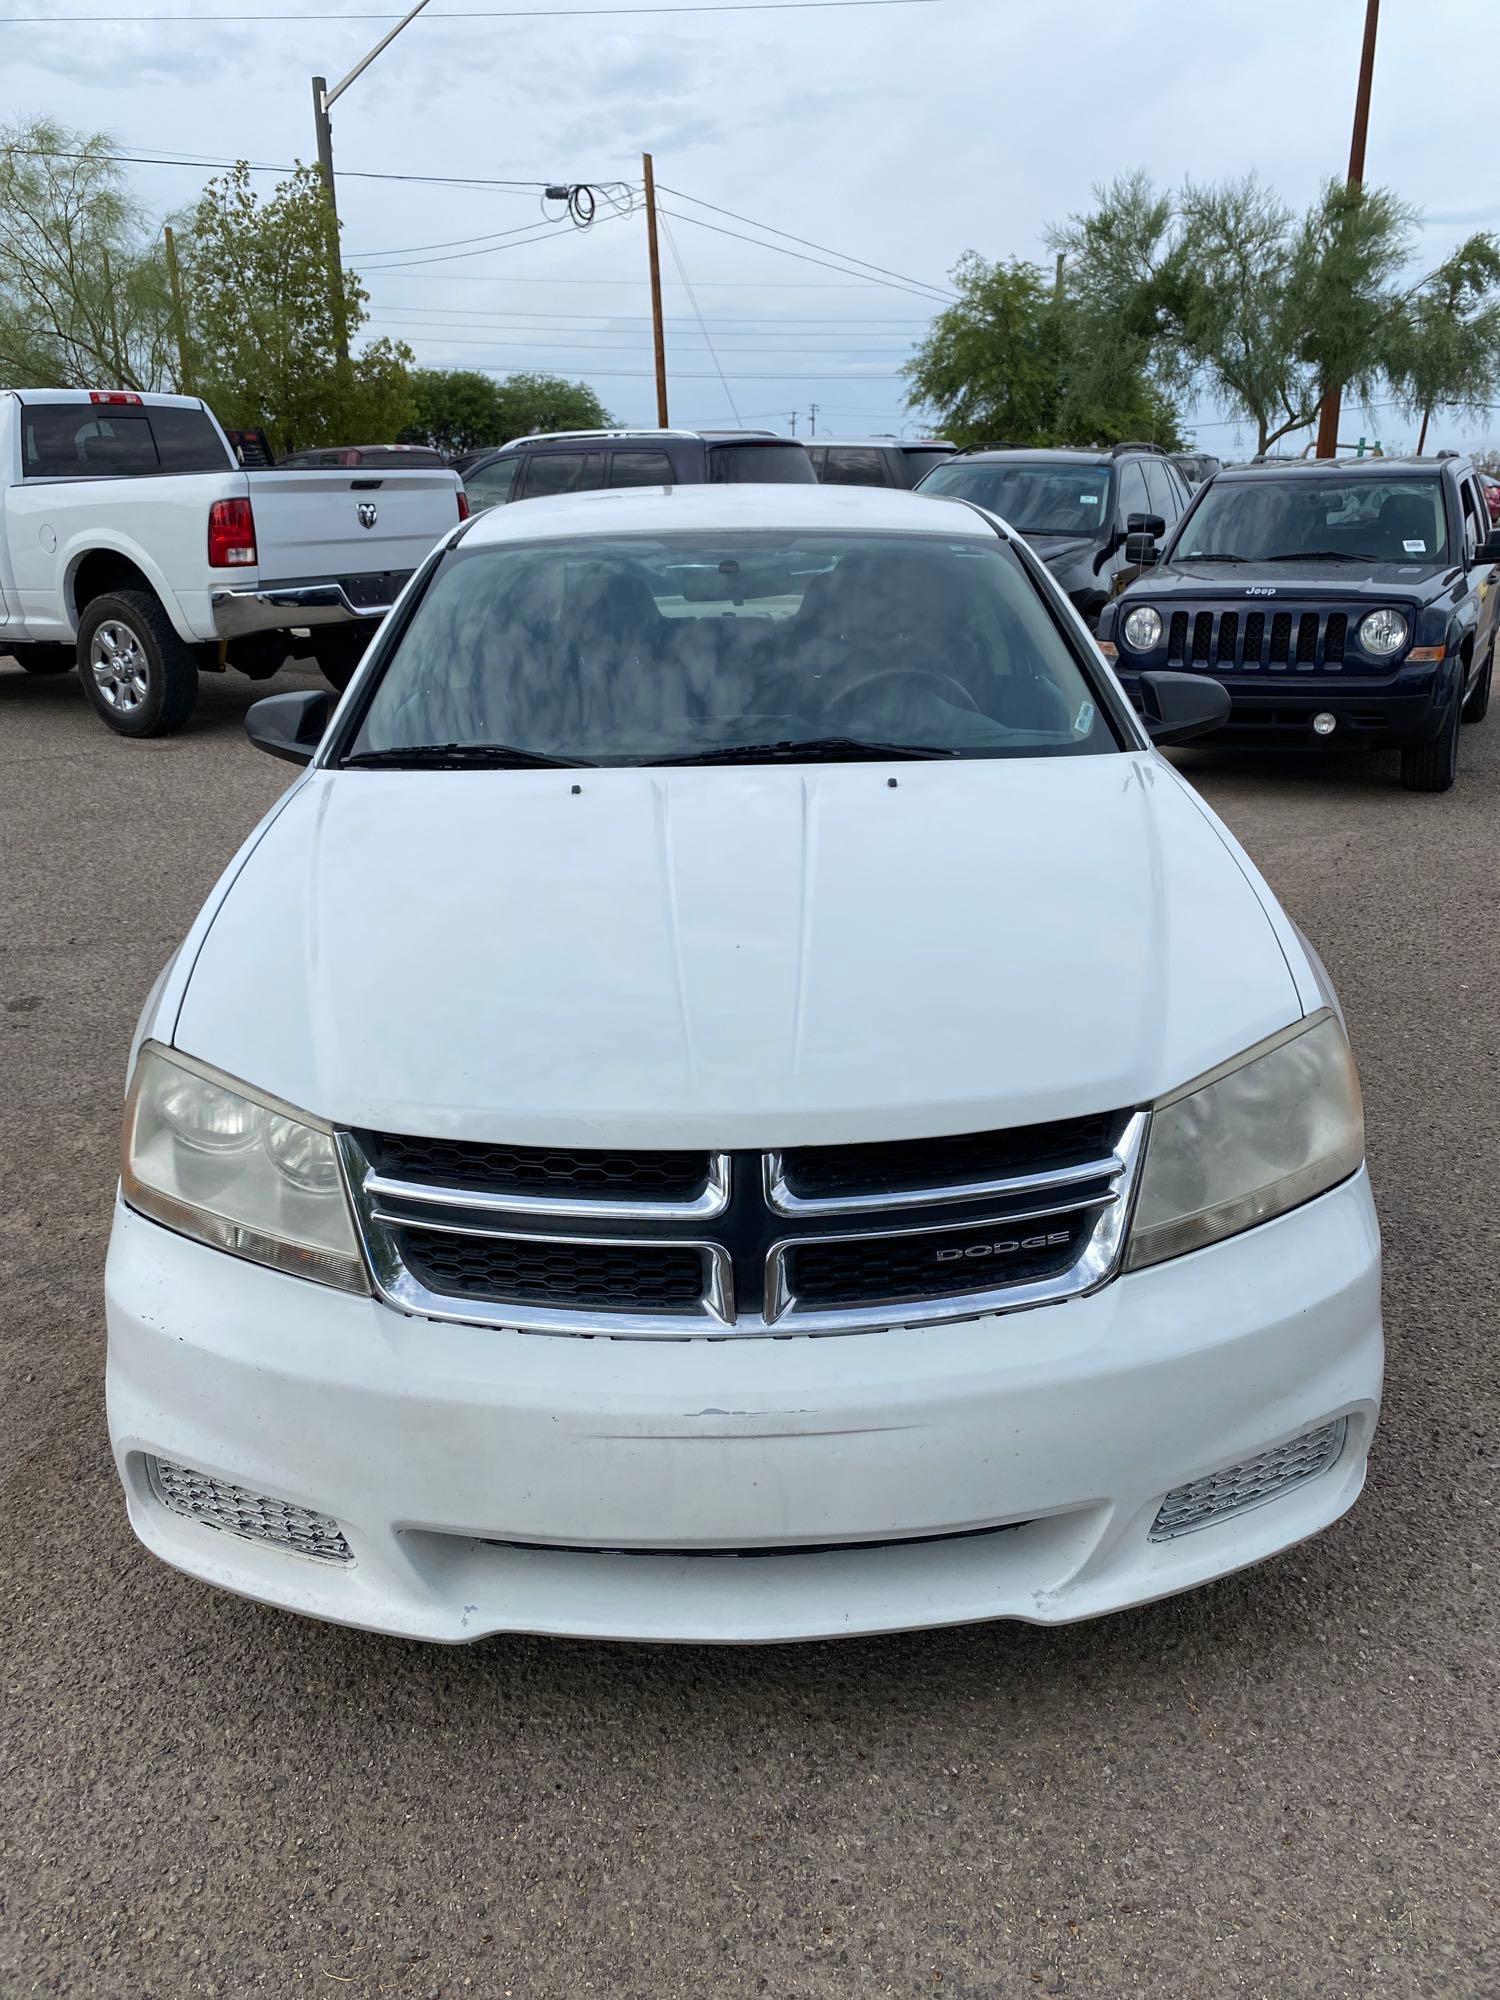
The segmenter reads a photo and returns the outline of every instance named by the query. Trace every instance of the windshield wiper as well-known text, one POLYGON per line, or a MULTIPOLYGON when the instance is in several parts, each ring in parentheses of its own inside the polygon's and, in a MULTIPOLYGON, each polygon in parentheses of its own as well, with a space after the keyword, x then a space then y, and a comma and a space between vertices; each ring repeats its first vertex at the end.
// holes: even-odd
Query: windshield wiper
POLYGON ((958 757, 957 749, 864 740, 841 736, 753 744, 738 744, 648 760, 657 767, 738 763, 821 761, 888 761, 958 757))
POLYGON ((1329 561, 1381 563, 1389 559, 1363 552, 1353 552, 1341 550, 1314 550, 1316 551, 1288 552, 1261 558, 1266 563, 1278 563, 1298 561, 1329 561))
POLYGON ((545 768, 594 768, 589 760, 555 756, 505 744, 475 743, 451 743, 443 745, 429 744, 355 753, 342 759, 342 768, 396 769, 545 768))
POLYGON ((1238 555, 1225 552, 1195 552, 1177 559, 1183 561, 1228 563, 1235 564, 1244 563, 1247 559, 1238 555))

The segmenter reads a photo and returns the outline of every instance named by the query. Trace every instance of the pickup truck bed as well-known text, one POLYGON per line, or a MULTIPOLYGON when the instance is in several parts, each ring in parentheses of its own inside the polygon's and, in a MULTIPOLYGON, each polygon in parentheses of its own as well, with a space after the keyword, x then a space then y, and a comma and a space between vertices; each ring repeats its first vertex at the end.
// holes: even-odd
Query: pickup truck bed
POLYGON ((107 391, 20 390, 0 394, 0 646, 32 672, 59 672, 77 663, 93 706, 109 726, 126 735, 159 734, 182 725, 194 705, 198 671, 235 667, 256 678, 274 673, 289 655, 314 657, 335 686, 345 685, 375 628, 420 560, 467 512, 457 476, 446 468, 245 470, 210 412, 198 399, 107 391))

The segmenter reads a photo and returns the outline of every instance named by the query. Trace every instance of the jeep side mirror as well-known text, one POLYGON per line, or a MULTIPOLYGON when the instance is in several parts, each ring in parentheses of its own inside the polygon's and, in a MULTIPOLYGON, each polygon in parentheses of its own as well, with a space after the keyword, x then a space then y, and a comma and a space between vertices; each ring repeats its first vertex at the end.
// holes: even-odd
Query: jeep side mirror
POLYGON ((1142 568, 1154 566, 1158 559, 1156 539, 1165 534, 1165 522, 1161 516, 1143 513, 1133 513, 1127 516, 1123 552, 1126 563, 1142 568))
POLYGON ((311 761, 326 729, 335 698, 326 691, 304 691, 265 697, 252 705, 246 713, 246 732, 251 744, 273 756, 302 765, 311 761))
POLYGON ((1142 719, 1152 742, 1159 746, 1186 742, 1220 727, 1230 718, 1231 699, 1221 683, 1198 675, 1164 671, 1146 671, 1140 675, 1142 719))

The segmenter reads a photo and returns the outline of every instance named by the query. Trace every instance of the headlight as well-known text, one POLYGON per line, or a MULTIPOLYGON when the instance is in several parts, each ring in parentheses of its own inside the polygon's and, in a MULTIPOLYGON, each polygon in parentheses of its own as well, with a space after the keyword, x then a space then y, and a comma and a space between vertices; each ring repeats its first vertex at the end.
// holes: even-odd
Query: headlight
POLYGON ((1127 1257, 1126 1269, 1139 1268, 1201 1247, 1270 1219, 1322 1193, 1356 1172, 1365 1156, 1362 1102, 1354 1061, 1340 1023, 1325 1009, 1155 1105, 1127 1257))
POLYGON ((1160 641, 1162 630, 1162 620, 1157 610, 1151 606, 1133 608, 1126 616, 1123 622, 1123 635, 1128 645, 1134 650, 1143 652, 1153 649, 1160 641))
POLYGON ((1359 641, 1365 651, 1377 657, 1389 657, 1403 645, 1408 635, 1407 619, 1400 613, 1390 609, 1382 609, 1371 613, 1362 620, 1358 628, 1359 641))
POLYGON ((198 1062, 147 1042, 138 1059, 127 1100, 121 1189, 128 1205, 181 1234, 238 1256, 345 1290, 365 1292, 369 1289, 330 1128, 198 1062))

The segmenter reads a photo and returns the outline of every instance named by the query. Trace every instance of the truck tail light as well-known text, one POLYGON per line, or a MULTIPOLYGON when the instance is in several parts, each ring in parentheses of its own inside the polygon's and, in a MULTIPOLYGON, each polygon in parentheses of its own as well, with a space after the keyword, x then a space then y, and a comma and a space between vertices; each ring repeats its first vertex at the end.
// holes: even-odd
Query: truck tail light
POLYGON ((208 562, 210 567, 219 568, 253 566, 257 561, 254 518, 251 503, 247 497, 214 501, 211 505, 208 520, 208 562))
POLYGON ((88 398, 93 405, 116 405, 139 406, 142 402, 141 394, 133 392, 105 392, 93 391, 88 398))
POLYGON ((460 487, 457 497, 458 520, 462 522, 468 519, 471 511, 466 492, 460 487))

